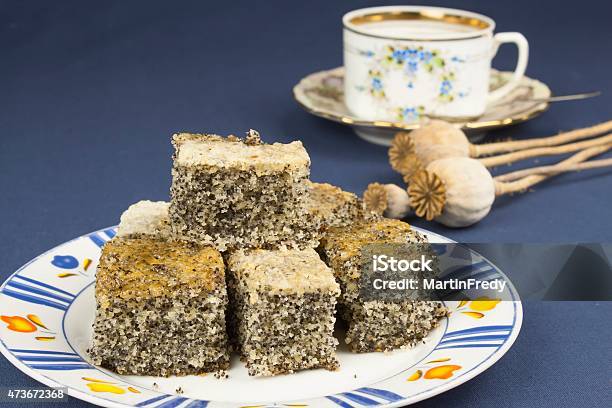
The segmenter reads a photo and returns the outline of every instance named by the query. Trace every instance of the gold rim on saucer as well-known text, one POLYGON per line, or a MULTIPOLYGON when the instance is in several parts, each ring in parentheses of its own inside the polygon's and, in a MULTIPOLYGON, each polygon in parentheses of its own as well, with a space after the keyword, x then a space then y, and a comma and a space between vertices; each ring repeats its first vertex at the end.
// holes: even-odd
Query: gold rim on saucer
MULTIPOLYGON (((304 77, 293 89, 294 98, 301 107, 311 114, 340 123, 351 125, 357 129, 361 127, 391 130, 411 130, 419 127, 419 123, 409 123, 365 120, 355 117, 349 113, 344 102, 344 67, 339 67, 334 69, 316 72, 304 77)), ((453 120, 456 124, 466 131, 483 131, 511 125, 530 120, 547 110, 549 103, 535 100, 548 99, 551 95, 551 91, 547 85, 537 80, 525 76, 519 85, 508 95, 487 108, 484 114, 478 118, 469 121, 453 120)), ((501 86, 512 76, 512 72, 505 72, 492 69, 490 83, 491 91, 501 86)))

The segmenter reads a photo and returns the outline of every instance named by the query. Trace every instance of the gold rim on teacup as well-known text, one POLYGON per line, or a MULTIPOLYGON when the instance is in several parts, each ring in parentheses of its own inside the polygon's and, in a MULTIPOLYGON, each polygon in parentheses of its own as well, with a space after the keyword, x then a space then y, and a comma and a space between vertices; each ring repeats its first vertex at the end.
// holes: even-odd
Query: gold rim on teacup
POLYGON ((384 6, 359 9, 346 13, 343 18, 343 25, 346 29, 368 37, 396 40, 423 41, 440 41, 463 40, 477 38, 484 35, 491 35, 495 27, 494 21, 489 17, 476 13, 455 9, 425 6, 384 6), (364 25, 386 21, 435 21, 469 27, 475 29, 467 32, 447 33, 441 37, 433 38, 429 36, 421 38, 417 37, 378 35, 363 29, 364 25))

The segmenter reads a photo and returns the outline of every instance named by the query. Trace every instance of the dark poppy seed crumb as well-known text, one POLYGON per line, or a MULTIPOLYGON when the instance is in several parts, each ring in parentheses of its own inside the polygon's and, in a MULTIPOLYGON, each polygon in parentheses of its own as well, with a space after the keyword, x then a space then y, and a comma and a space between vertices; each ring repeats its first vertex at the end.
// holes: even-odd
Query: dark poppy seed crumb
POLYGON ((215 378, 220 379, 225 379, 229 378, 229 377, 228 373, 224 370, 221 370, 217 371, 213 374, 215 378))
POLYGON ((96 289, 97 312, 93 327, 94 337, 89 353, 93 363, 122 374, 169 376, 204 373, 227 368, 229 364, 225 316, 227 301, 223 260, 219 252, 210 247, 201 247, 195 244, 177 241, 172 242, 143 237, 135 239, 116 237, 104 245, 97 272, 96 289))
POLYGON ((355 194, 344 191, 338 187, 325 183, 318 183, 307 181, 308 190, 307 209, 312 218, 319 236, 326 230, 331 227, 347 226, 363 218, 362 202, 355 194))
POLYGON ((249 375, 260 376, 269 376, 313 368, 337 369, 339 365, 334 353, 338 342, 333 336, 335 319, 334 312, 339 289, 332 272, 321 260, 313 249, 301 250, 261 250, 237 251, 229 255, 227 280, 230 299, 229 329, 231 338, 246 364, 249 375))
POLYGON ((310 159, 301 142, 265 144, 257 142, 258 136, 252 130, 247 138, 249 142, 213 135, 180 133, 173 136, 175 150, 172 173, 171 201, 169 212, 173 234, 178 238, 213 245, 220 250, 236 248, 260 248, 275 249, 280 247, 303 248, 317 246, 312 216, 306 211, 307 181, 310 171, 310 159))
POLYGON ((262 144, 262 141, 259 132, 256 131, 252 129, 250 129, 246 134, 245 140, 245 144, 250 145, 257 145, 262 144))
POLYGON ((416 251, 430 252, 426 237, 410 228, 409 224, 396 220, 380 218, 360 222, 344 227, 331 227, 323 236, 319 250, 323 258, 332 269, 340 285, 342 293, 339 299, 339 316, 349 324, 345 339, 352 352, 387 351, 400 348, 412 347, 438 325, 440 319, 448 313, 442 302, 430 301, 408 300, 395 302, 379 300, 364 301, 360 299, 359 282, 361 271, 361 249, 368 244, 379 243, 412 243, 416 251))

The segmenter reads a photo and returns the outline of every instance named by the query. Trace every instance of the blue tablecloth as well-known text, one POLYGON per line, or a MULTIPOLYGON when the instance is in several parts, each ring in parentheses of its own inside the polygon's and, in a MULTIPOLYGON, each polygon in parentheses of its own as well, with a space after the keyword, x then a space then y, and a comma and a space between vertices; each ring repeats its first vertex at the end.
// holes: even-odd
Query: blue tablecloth
MULTIPOLYGON (((303 140, 312 158, 312 179, 327 181, 360 194, 369 182, 402 182, 387 164, 386 149, 359 140, 349 128, 307 115, 293 102, 291 88, 302 77, 314 71, 342 65, 340 16, 348 10, 384 2, 353 1, 344 3, 312 0, 300 2, 78 2, 0 2, 0 209, 2 216, 0 271, 2 279, 40 252, 93 229, 115 224, 124 208, 140 199, 167 200, 170 181, 171 148, 168 137, 177 130, 236 133, 255 127, 267 141, 303 140)), ((610 406, 612 303, 526 302, 524 327, 516 344, 499 363, 467 384, 425 402, 420 406, 610 406)), ((492 138, 541 136, 610 119, 612 100, 610 4, 594 0, 573 3, 518 0, 493 2, 472 0, 436 3, 482 12, 497 19, 499 31, 521 31, 530 40, 531 52, 528 74, 544 81, 558 94, 595 90, 605 91, 604 95, 590 101, 552 105, 549 112, 530 122, 488 135, 492 138)), ((467 229, 454 230, 417 220, 408 220, 457 240, 472 242, 609 242, 612 237, 612 172, 600 170, 562 176, 538 186, 531 193, 498 199, 491 214, 479 224, 467 229)), ((0 358, 0 386, 23 387, 37 384, 0 358)), ((494 65, 511 69, 515 51, 504 46, 494 65)), ((69 407, 86 406, 84 402, 71 399, 69 407)))

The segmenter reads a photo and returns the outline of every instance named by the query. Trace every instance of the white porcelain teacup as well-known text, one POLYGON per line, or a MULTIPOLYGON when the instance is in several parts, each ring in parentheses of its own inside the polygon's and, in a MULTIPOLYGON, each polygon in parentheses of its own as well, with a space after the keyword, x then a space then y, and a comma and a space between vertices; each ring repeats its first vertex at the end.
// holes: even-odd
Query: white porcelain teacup
POLYGON ((445 8, 418 6, 391 6, 360 9, 345 14, 343 18, 344 33, 345 103, 352 114, 362 119, 399 122, 415 122, 426 116, 456 119, 467 119, 477 117, 485 111, 486 105, 500 99, 516 87, 524 74, 528 59, 528 42, 522 34, 515 32, 493 34, 495 23, 491 18, 471 12, 445 8), (491 62, 501 43, 515 43, 518 48, 518 59, 512 79, 502 87, 490 92, 489 81, 491 62))

